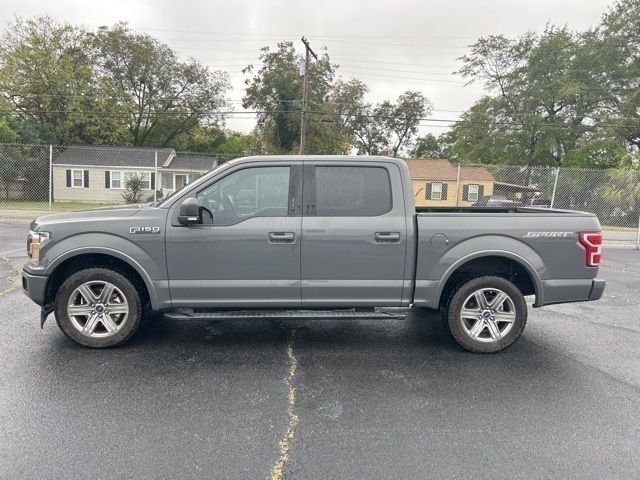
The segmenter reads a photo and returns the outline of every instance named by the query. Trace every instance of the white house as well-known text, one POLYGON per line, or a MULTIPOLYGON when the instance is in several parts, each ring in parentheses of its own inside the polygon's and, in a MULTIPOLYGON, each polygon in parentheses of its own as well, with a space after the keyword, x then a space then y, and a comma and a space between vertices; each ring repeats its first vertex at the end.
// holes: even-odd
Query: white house
POLYGON ((65 148, 53 158, 52 172, 53 180, 53 197, 55 201, 75 201, 97 203, 122 203, 126 181, 134 175, 142 179, 144 190, 144 200, 153 196, 156 189, 166 195, 186 184, 217 166, 219 160, 211 155, 188 154, 177 154, 173 149, 161 148, 71 146, 65 148))

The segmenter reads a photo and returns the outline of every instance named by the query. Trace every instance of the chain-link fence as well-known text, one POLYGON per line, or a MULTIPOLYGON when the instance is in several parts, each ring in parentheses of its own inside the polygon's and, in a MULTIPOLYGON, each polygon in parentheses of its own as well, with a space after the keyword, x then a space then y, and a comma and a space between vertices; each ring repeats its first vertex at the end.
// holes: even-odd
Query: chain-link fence
POLYGON ((144 148, 89 146, 68 146, 0 144, 0 218, 32 218, 42 213, 69 211, 131 203, 144 203, 160 199, 199 177, 222 163, 236 157, 230 155, 181 152, 168 148, 144 148))
MULTIPOLYGON (((216 154, 177 152, 169 148, 150 148, 0 144, 0 220, 10 218, 29 220, 43 213, 76 210, 130 203, 141 203, 160 199, 235 156, 216 154)), ((640 249, 639 213, 640 209, 640 170, 599 170, 501 165, 457 165, 444 160, 424 159, 408 159, 412 179, 416 206, 461 206, 484 205, 571 209, 596 213, 603 227, 606 245, 640 249)))

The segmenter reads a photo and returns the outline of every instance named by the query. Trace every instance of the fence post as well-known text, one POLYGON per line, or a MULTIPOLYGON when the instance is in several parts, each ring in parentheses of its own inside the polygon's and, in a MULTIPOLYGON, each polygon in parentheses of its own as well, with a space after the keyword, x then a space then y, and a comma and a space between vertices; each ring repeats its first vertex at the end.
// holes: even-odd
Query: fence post
POLYGON ((639 251, 640 249, 640 213, 639 215, 637 231, 637 236, 636 247, 639 251))
POLYGON ((53 192, 53 183, 52 160, 52 144, 50 144, 49 147, 49 167, 48 171, 49 179, 49 212, 53 211, 52 210, 53 192))
POLYGON ((552 194, 550 204, 550 208, 552 209, 554 208, 554 204, 556 193, 560 168, 558 166, 556 169, 554 182, 552 194))
POLYGON ((157 150, 155 150, 154 155, 154 171, 155 181, 153 187, 153 191, 154 205, 157 201, 157 188, 159 179, 158 176, 158 154, 157 150))
POLYGON ((459 206, 460 186, 460 177, 461 167, 459 163, 457 166, 456 189, 456 206, 459 206))

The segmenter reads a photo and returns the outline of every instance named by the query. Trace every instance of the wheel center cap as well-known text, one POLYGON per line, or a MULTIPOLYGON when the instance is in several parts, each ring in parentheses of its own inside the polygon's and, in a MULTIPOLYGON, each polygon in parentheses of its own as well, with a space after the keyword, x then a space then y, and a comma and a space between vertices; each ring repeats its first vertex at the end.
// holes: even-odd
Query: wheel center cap
POLYGON ((489 319, 491 316, 491 312, 488 310, 484 310, 482 313, 482 317, 485 319, 489 319))
POLYGON ((95 311, 99 313, 103 313, 105 309, 105 306, 103 304, 99 303, 95 305, 95 311))

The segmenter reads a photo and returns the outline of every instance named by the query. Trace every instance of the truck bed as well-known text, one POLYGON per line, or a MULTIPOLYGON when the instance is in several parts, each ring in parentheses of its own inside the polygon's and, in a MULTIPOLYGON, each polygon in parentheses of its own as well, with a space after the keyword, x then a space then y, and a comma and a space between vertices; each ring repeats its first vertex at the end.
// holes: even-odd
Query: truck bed
POLYGON ((422 206, 416 206, 415 210, 417 214, 432 213, 467 213, 512 214, 518 213, 523 214, 544 214, 587 215, 592 215, 588 213, 570 210, 566 210, 531 207, 489 207, 485 206, 469 207, 458 207, 452 206, 444 207, 422 206))

